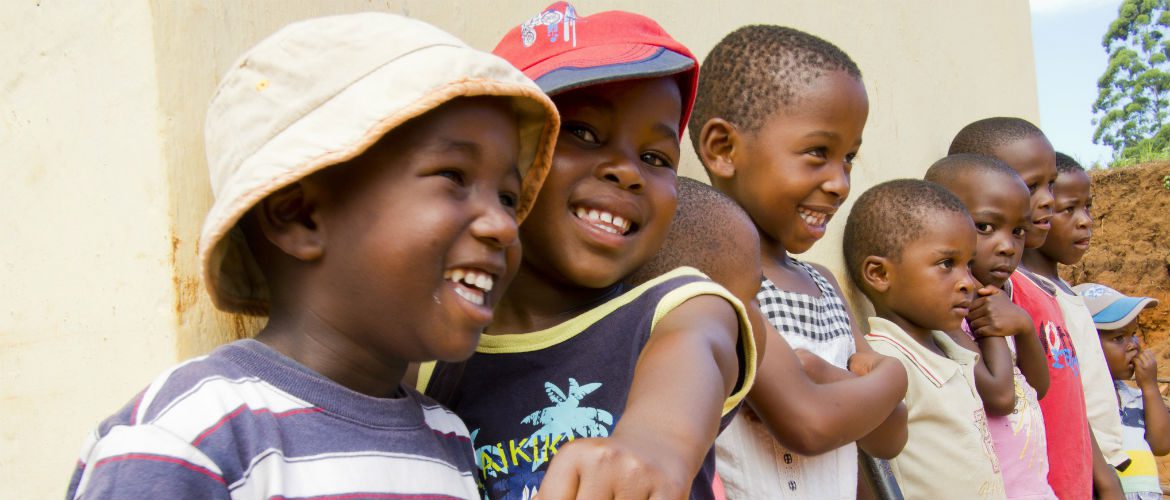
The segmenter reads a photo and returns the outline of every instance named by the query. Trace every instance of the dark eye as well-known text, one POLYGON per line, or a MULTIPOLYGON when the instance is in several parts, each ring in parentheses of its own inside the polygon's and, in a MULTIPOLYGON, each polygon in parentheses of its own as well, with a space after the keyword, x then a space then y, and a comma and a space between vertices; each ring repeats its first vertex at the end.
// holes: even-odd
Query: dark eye
POLYGON ((991 233, 994 229, 991 224, 985 223, 980 223, 976 222, 975 227, 979 234, 987 234, 991 233))
POLYGON ((509 208, 515 208, 518 203, 518 197, 516 194, 509 192, 501 192, 499 195, 499 199, 502 206, 509 208))
POLYGON ((463 173, 457 170, 444 170, 437 173, 438 177, 439 176, 445 177, 451 180, 458 185, 461 186, 465 185, 465 179, 463 173))
POLYGON ((827 158, 827 149, 823 147, 815 147, 804 151, 804 155, 805 154, 812 156, 822 160, 827 158))
POLYGON ((1030 184, 1027 186, 1030 193, 1035 193, 1038 187, 1038 183, 1033 183, 1035 184, 1030 184))
POLYGON ((1026 228, 1022 227, 1017 227, 1012 230, 1012 235, 1019 238, 1023 238, 1026 236, 1027 232, 1026 228))
POLYGON ((642 154, 640 158, 646 164, 659 167, 673 168, 673 165, 669 159, 664 155, 654 152, 648 152, 642 154))
POLYGON ((845 156, 845 164, 848 165, 853 165, 854 161, 856 160, 857 154, 858 153, 850 153, 845 156))
POLYGON ((944 269, 948 270, 952 269, 955 265, 954 259, 944 259, 937 264, 944 269))
POLYGON ((591 144, 596 144, 600 142, 595 132, 588 128, 580 125, 573 124, 563 125, 564 129, 577 138, 582 141, 591 144))

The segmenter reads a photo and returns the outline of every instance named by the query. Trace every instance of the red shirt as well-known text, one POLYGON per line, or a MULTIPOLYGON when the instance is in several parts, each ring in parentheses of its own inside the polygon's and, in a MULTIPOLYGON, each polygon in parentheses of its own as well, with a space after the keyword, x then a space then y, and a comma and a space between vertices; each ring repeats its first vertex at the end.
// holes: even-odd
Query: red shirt
POLYGON ((1011 275, 1012 301, 1030 314, 1039 335, 1046 354, 1050 377, 1050 385, 1046 394, 1039 402, 1044 421, 1047 438, 1049 469, 1048 480, 1057 496, 1063 500, 1080 500, 1092 498, 1092 447, 1077 355, 1056 298, 1019 271, 1011 275))

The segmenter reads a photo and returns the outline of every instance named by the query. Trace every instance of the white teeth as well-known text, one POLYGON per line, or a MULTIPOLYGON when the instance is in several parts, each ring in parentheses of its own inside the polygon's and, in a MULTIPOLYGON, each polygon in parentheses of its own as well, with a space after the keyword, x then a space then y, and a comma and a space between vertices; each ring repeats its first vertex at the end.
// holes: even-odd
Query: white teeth
POLYGON ((594 209, 588 209, 581 207, 576 207, 574 213, 578 218, 595 223, 594 227, 613 234, 625 235, 630 229, 631 225, 630 221, 622 217, 606 211, 602 211, 594 209))
POLYGON ((804 221, 811 226, 817 227, 824 226, 827 221, 829 214, 821 212, 812 211, 804 208, 798 208, 798 214, 802 219, 804 221))
POLYGON ((460 268, 444 271, 444 279, 457 283, 465 285, 470 288, 457 287, 456 291, 461 297, 465 298, 478 305, 482 305, 484 301, 484 294, 491 291, 494 284, 494 280, 490 274, 476 269, 460 268))
POLYGON ((484 296, 483 292, 475 291, 457 287, 455 290, 456 294, 463 298, 476 305, 484 305, 484 296))

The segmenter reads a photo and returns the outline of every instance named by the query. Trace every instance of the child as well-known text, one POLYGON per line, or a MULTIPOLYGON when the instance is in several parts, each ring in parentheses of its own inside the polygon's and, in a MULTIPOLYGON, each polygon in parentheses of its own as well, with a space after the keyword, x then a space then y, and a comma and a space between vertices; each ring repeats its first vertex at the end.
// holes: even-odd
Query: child
POLYGON ((1107 498, 1118 498, 1120 486, 1112 469, 1099 452, 1089 428, 1082 389, 1078 355, 1056 298, 1056 291, 1029 269, 1030 258, 1045 241, 1051 227, 1053 201, 1052 188, 1057 176, 1054 150, 1042 131, 1023 119, 998 117, 979 120, 968 125, 957 133, 950 146, 949 154, 969 153, 993 156, 1014 169, 1024 181, 1031 194, 1031 223, 1025 239, 1025 248, 1019 271, 1010 277, 1013 302, 1029 313, 1045 347, 1050 380, 1048 390, 1039 395, 1048 446, 1049 482, 1057 496, 1063 500, 1078 500, 1091 497, 1094 491, 1107 498))
POLYGON ((1089 247, 1093 223, 1091 212, 1092 200, 1089 177, 1083 168, 1072 158, 1057 151, 1056 160, 1058 175, 1053 187, 1054 204, 1050 230, 1044 244, 1036 250, 1026 254, 1027 267, 1054 289, 1078 356, 1087 414, 1093 435, 1106 461, 1115 468, 1127 459, 1122 443, 1122 426, 1116 395, 1091 315, 1080 296, 1058 274, 1057 264, 1073 265, 1079 262, 1089 247))
POLYGON ((1028 189, 1017 173, 1001 161, 983 155, 957 154, 942 158, 928 169, 925 179, 943 186, 961 200, 971 216, 978 234, 972 274, 983 287, 968 317, 969 332, 950 335, 956 342, 982 355, 976 366, 976 384, 988 415, 988 424, 1001 469, 1007 499, 1056 499, 1048 481, 1047 445, 1036 386, 1042 392, 1048 387, 1048 370, 1043 348, 1028 315, 1001 292, 1021 260, 1030 214, 1028 189))
POLYGON ((1163 456, 1170 453, 1170 416, 1158 388, 1156 360, 1153 353, 1143 348, 1136 335, 1138 314, 1144 309, 1159 304, 1156 300, 1146 297, 1128 297, 1106 286, 1086 282, 1074 288, 1088 306, 1100 336, 1100 342, 1119 399, 1124 441, 1128 462, 1119 468, 1122 486, 1128 500, 1159 500, 1163 497, 1154 456, 1163 456), (1136 378, 1138 389, 1133 388, 1124 382, 1136 378))
POLYGON ((679 139, 693 101, 697 64, 690 52, 647 17, 615 11, 580 17, 570 5, 557 2, 506 35, 494 51, 524 71, 552 96, 564 121, 549 177, 520 235, 525 250, 521 267, 475 355, 465 364, 440 363, 420 370, 419 381, 428 394, 438 395, 471 427, 483 487, 488 498, 528 498, 538 490, 540 499, 595 498, 682 498, 710 498, 714 462, 712 446, 722 418, 738 405, 754 377, 755 351, 744 307, 729 292, 692 269, 683 268, 631 289, 622 281, 660 250, 675 210, 679 139))
POLYGON ((731 498, 765 498, 783 494, 812 498, 853 498, 857 493, 857 454, 854 441, 873 456, 893 457, 906 441, 905 410, 898 404, 905 392, 905 372, 894 360, 874 355, 855 328, 832 275, 825 268, 793 259, 823 237, 828 222, 848 196, 850 171, 868 115, 868 101, 859 70, 849 56, 825 40, 791 28, 758 25, 739 28, 720 41, 704 61, 696 110, 690 121, 691 140, 714 186, 742 205, 759 232, 763 273, 755 294, 768 320, 785 341, 785 349, 765 349, 756 386, 748 400, 763 423, 740 416, 719 439, 720 472, 731 498), (817 403, 794 397, 787 345, 809 352, 830 369, 816 368, 809 356, 800 355, 814 381, 824 383, 846 378, 853 389, 847 406, 868 411, 818 410, 817 403), (870 358, 873 366, 856 379, 846 371, 854 359, 870 358))
POLYGON ((974 367, 978 355, 958 345, 944 332, 958 329, 972 306, 977 285, 968 267, 976 249, 976 229, 961 202, 943 188, 931 182, 905 179, 886 182, 870 189, 859 198, 847 218, 843 242, 848 270, 857 287, 872 301, 877 317, 870 318, 871 331, 866 338, 877 352, 899 359, 910 375, 905 402, 909 412, 909 439, 901 453, 890 462, 906 500, 950 498, 1004 498, 1004 488, 987 423, 987 418, 975 385, 974 367))
POLYGON ((427 497, 478 499, 467 429, 454 415, 399 382, 408 362, 432 359, 459 360, 469 356, 517 262, 517 221, 525 216, 548 168, 558 119, 553 105, 532 82, 504 62, 422 22, 386 14, 367 13, 314 19, 290 25, 258 44, 229 69, 209 106, 206 131, 208 158, 216 199, 203 228, 200 253, 208 289, 217 306, 227 311, 269 315, 257 338, 235 342, 166 372, 90 436, 68 491, 68 498, 196 498, 217 499, 427 497))

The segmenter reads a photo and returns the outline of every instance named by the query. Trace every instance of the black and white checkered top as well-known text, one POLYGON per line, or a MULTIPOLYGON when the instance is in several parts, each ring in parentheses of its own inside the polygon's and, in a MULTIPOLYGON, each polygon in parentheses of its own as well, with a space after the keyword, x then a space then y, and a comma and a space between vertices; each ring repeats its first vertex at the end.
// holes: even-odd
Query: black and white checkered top
POLYGON ((766 277, 762 279, 761 288, 757 295, 762 311, 769 321, 794 349, 803 348, 813 352, 835 365, 845 367, 849 357, 856 349, 852 333, 849 314, 844 303, 837 292, 827 279, 811 265, 794 259, 792 262, 806 271, 816 284, 819 291, 819 297, 781 290, 766 277))

